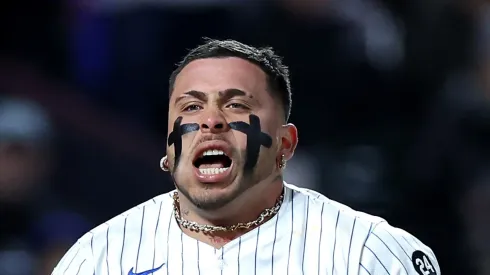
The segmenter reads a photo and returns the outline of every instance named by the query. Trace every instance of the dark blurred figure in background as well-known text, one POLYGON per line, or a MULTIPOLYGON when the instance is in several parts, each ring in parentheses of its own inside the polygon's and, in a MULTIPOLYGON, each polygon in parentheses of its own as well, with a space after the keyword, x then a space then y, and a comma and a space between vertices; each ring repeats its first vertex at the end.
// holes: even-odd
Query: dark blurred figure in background
POLYGON ((53 223, 49 224, 49 232, 36 229, 61 205, 50 192, 50 186, 54 153, 53 149, 54 133, 50 120, 45 111, 38 105, 31 101, 12 98, 0 98, 0 105, 0 268, 0 274, 5 275, 48 274, 50 273, 37 273, 37 265, 47 265, 52 268, 52 263, 46 263, 45 257, 59 250, 64 251, 71 242, 79 237, 88 226, 83 226, 83 218, 78 218, 79 222, 75 223, 71 218, 73 229, 64 231, 64 236, 53 233, 61 228, 65 228, 64 224, 70 219, 59 219, 53 223))
POLYGON ((64 199, 65 206, 82 213, 95 223, 109 217, 114 212, 125 206, 130 207, 150 195, 168 187, 168 179, 161 174, 154 160, 162 151, 160 144, 148 129, 132 121, 131 115, 123 112, 119 113, 102 108, 96 102, 70 86, 31 64, 17 61, 0 62, 0 86, 8 95, 27 98, 41 105, 48 112, 57 130, 56 142, 52 144, 56 154, 56 169, 51 187, 64 199), (115 193, 120 198, 120 202, 108 204, 99 198, 113 196, 115 193), (131 191, 140 187, 141 182, 145 182, 145 187, 136 195, 131 191))
POLYGON ((49 123, 44 112, 37 106, 19 100, 1 99, 0 104, 0 230, 0 274, 31 274, 34 262, 31 257, 28 237, 32 222, 38 214, 39 207, 45 208, 45 203, 39 201, 39 196, 44 197, 45 186, 51 159, 49 147, 51 131, 49 123))
POLYGON ((31 202, 38 201, 36 196, 42 196, 46 188, 46 181, 51 170, 52 158, 51 144, 52 138, 52 131, 49 118, 42 108, 36 104, 32 102, 15 99, 5 98, 0 100, 0 198, 3 203, 13 207, 30 204, 31 202))
POLYGON ((430 103, 424 110, 425 116, 413 146, 407 150, 407 158, 400 178, 404 184, 402 190, 405 195, 405 204, 411 206, 400 210, 400 224, 407 224, 413 232, 417 232, 425 236, 437 249, 444 260, 444 265, 449 270, 444 274, 490 274, 490 224, 489 220, 490 184, 490 87, 488 83, 490 76, 489 66, 490 62, 490 6, 488 2, 476 0, 458 3, 453 9, 453 16, 459 12, 468 31, 462 35, 467 37, 466 61, 445 75, 444 83, 431 98, 430 103))

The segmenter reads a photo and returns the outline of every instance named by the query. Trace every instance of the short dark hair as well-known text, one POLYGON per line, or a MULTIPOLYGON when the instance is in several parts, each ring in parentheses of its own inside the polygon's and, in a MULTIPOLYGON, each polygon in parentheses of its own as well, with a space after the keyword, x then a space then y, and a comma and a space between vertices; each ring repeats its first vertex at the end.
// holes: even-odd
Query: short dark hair
POLYGON ((178 65, 171 75, 169 81, 169 94, 171 97, 177 75, 191 62, 195 60, 210 58, 216 58, 237 57, 248 61, 258 66, 263 70, 267 77, 267 84, 270 91, 281 100, 285 116, 285 121, 288 121, 290 115, 292 102, 291 95, 291 91, 288 67, 283 64, 281 57, 276 54, 271 47, 258 48, 233 40, 218 40, 205 38, 205 43, 191 50, 178 65))

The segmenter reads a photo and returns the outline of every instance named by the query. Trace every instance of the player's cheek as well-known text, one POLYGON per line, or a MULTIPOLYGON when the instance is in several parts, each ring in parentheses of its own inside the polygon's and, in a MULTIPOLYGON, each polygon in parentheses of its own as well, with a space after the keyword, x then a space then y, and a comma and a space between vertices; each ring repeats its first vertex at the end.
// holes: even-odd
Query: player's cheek
POLYGON ((232 141, 231 141, 234 148, 238 149, 240 152, 244 152, 246 150, 247 146, 247 137, 244 133, 234 130, 233 131, 234 140, 232 141))
POLYGON ((174 167, 175 153, 174 147, 172 146, 167 146, 166 149, 167 162, 169 167, 171 168, 174 167))
POLYGON ((191 150, 195 149, 196 144, 193 144, 195 135, 191 133, 186 136, 183 136, 182 142, 182 146, 181 159, 188 159, 188 160, 192 159, 193 155, 193 151, 191 150))

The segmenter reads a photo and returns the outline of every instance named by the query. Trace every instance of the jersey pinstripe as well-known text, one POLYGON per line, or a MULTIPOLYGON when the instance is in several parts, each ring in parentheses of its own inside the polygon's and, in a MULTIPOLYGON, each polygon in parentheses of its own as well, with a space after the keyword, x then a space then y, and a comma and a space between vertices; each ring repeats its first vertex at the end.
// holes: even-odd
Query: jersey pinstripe
POLYGON ((182 232, 174 219, 171 193, 161 195, 117 216, 87 233, 74 244, 60 261, 52 274, 57 275, 113 275, 117 274, 196 275, 284 274, 297 275, 333 275, 388 274, 427 275, 440 274, 438 263, 432 251, 412 235, 400 229, 391 226, 381 218, 355 211, 348 207, 331 200, 316 192, 285 183, 285 199, 277 215, 266 223, 218 249, 191 238, 182 232), (144 273, 153 269, 154 273, 144 273))

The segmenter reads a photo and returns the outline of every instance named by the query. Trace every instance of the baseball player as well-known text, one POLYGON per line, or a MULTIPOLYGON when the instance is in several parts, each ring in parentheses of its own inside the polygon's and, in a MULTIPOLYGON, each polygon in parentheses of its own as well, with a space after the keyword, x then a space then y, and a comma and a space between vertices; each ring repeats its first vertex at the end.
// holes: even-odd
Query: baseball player
POLYGON ((156 197, 121 214, 85 234, 63 257, 53 272, 54 275, 105 275, 112 274, 135 275, 217 275, 262 274, 291 275, 359 275, 363 274, 390 275, 440 275, 439 265, 432 250, 407 232, 391 226, 381 218, 358 212, 311 190, 296 187, 283 181, 282 172, 295 150, 298 140, 297 127, 287 123, 291 107, 291 95, 288 69, 270 48, 256 48, 231 40, 208 40, 203 44, 190 51, 170 77, 170 91, 167 154, 160 162, 163 171, 169 171, 175 182, 176 190, 156 197))

